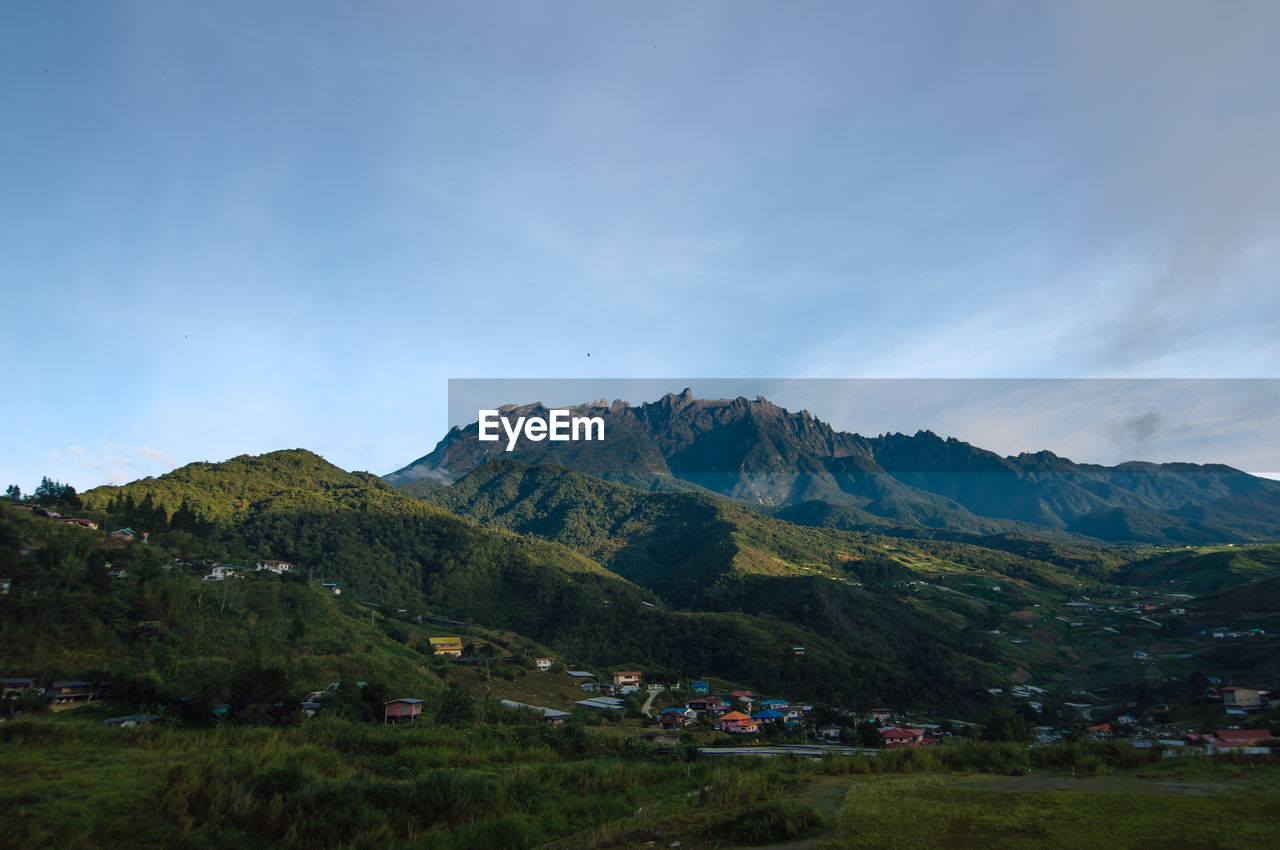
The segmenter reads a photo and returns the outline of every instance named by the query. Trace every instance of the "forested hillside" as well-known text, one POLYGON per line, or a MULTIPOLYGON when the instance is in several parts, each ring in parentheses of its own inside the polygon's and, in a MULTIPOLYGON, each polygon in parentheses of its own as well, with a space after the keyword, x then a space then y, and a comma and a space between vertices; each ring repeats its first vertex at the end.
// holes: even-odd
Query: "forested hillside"
MULTIPOLYGON (((222 604, 214 594, 235 592, 239 586, 181 583, 163 567, 178 555, 246 563, 269 558, 292 562, 298 575, 340 582, 347 592, 393 611, 400 608, 516 632, 564 657, 592 665, 638 664, 663 677, 721 675, 761 689, 784 689, 800 698, 928 705, 960 710, 972 702, 995 673, 971 655, 963 625, 943 622, 858 587, 858 565, 842 567, 836 542, 805 543, 806 535, 824 535, 746 512, 754 520, 788 532, 772 539, 758 528, 741 541, 728 518, 741 509, 709 496, 671 496, 691 510, 685 516, 653 503, 653 523, 627 557, 634 584, 562 542, 481 526, 399 493, 371 476, 344 473, 310 453, 294 451, 183 468, 168 476, 85 493, 82 514, 112 528, 127 520, 151 536, 119 548, 90 531, 53 524, 43 533, 16 533, 12 547, 37 550, 14 579, 14 587, 62 573, 62 593, 42 595, 23 627, 27 634, 48 635, 50 659, 58 654, 56 632, 40 630, 66 601, 89 611, 105 606, 120 616, 97 613, 86 621, 113 652, 135 657, 143 672, 163 666, 121 635, 153 620, 172 631, 173 615, 146 617, 114 601, 122 585, 104 583, 94 568, 143 558, 132 578, 139 593, 203 611, 222 604), (762 582, 792 575, 810 576, 779 593, 762 582), (936 661, 908 664, 908 656, 936 661)), ((565 516, 578 516, 583 549, 602 558, 616 541, 596 527, 604 509, 574 513, 566 502, 565 516)), ((68 676, 100 667, 87 657, 68 656, 68 676)), ((867 581, 887 580, 889 574, 868 559, 861 569, 867 581)), ((280 626, 307 636, 310 620, 300 614, 280 626)), ((649 495, 614 486, 616 500, 649 495)), ((246 648, 232 642, 227 658, 240 658, 246 648)), ((257 639, 265 647, 280 639, 274 631, 257 639)), ((640 529, 638 514, 625 520, 640 529)))

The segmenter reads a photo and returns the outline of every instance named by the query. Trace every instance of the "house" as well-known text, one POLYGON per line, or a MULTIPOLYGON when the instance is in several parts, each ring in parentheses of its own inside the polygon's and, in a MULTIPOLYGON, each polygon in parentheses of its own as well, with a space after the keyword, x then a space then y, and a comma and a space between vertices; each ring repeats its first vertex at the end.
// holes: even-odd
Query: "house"
POLYGON ((615 687, 625 687, 630 686, 637 687, 641 684, 642 676, 642 671, 614 671, 612 675, 615 687))
POLYGON ((594 678, 595 674, 587 671, 575 670, 566 671, 569 676, 577 678, 594 678))
POLYGON ((341 589, 339 585, 335 583, 322 583, 322 588, 329 590, 335 595, 341 595, 341 589))
POLYGON ((97 530, 99 527, 97 523, 88 519, 69 517, 64 517, 59 519, 60 522, 73 525, 89 530, 97 530))
POLYGON ((876 708, 870 710, 868 713, 871 719, 877 722, 886 722, 891 719, 893 713, 891 709, 885 708, 876 708))
POLYGON ((922 746, 932 743, 931 739, 927 737, 926 730, 918 728, 887 727, 879 730, 885 747, 889 748, 909 746, 922 746))
POLYGON ((93 684, 77 680, 66 680, 51 683, 47 692, 55 704, 67 704, 84 701, 91 701, 95 696, 93 684))
POLYGON ((676 753, 679 743, 678 739, 666 733, 667 729, 662 732, 643 732, 641 738, 656 748, 657 752, 670 755, 676 753))
POLYGON ((1206 739, 1215 747, 1221 749, 1260 746, 1262 742, 1272 738, 1268 729, 1227 729, 1217 731, 1206 739))
POLYGON ((759 721, 747 715, 737 711, 731 711, 721 716, 719 720, 719 728, 726 733, 735 734, 753 734, 758 732, 759 721))
POLYGON ((690 687, 695 693, 704 694, 710 694, 710 686, 706 683, 702 681, 694 681, 690 687))
POLYGON ((722 698, 714 696, 711 696, 693 700, 688 703, 688 707, 700 713, 704 713, 716 715, 729 711, 731 707, 730 703, 722 698))
POLYGON ((695 722, 697 717, 696 712, 690 708, 667 708, 659 714, 658 722, 663 729, 680 729, 695 722))
POLYGON ((456 636, 449 636, 447 637, 432 637, 428 638, 429 643, 435 656, 446 656, 459 657, 462 655, 463 645, 461 638, 456 636))
POLYGON ((615 698, 602 696, 578 701, 574 703, 574 707, 579 707, 607 711, 620 711, 624 705, 623 701, 615 698))
POLYGON ((0 681, 2 684, 2 692, 0 696, 7 697, 13 694, 17 694, 24 690, 32 689, 36 687, 36 680, 33 678, 6 678, 0 681))
POLYGON ((788 715, 773 709, 765 709, 751 716, 758 721, 763 721, 786 720, 788 715))
POLYGON ((549 708, 542 708, 545 724, 553 726, 562 726, 571 717, 571 713, 549 708))
POLYGON ((542 714, 544 722, 548 725, 557 726, 563 725, 566 719, 570 717, 570 713, 550 708, 521 703, 513 700, 501 699, 500 704, 506 707, 520 710, 533 711, 542 714))
POLYGON ((266 571, 271 572, 277 575, 281 575, 293 569, 293 564, 285 561, 268 559, 256 563, 255 570, 259 572, 266 571))
POLYGON ((210 574, 204 577, 203 580, 208 581, 221 581, 230 578, 246 578, 251 571, 246 567, 228 564, 218 564, 212 567, 210 574))
POLYGON ((820 726, 816 731, 819 737, 825 741, 839 742, 842 737, 842 727, 835 725, 820 726))
POLYGON ((1222 696, 1225 709, 1229 711, 1233 709, 1245 711, 1255 711, 1263 708, 1262 692, 1254 688, 1230 686, 1231 687, 1222 687, 1218 689, 1222 696))
POLYGON ((541 657, 535 659, 535 664, 537 669, 542 672, 549 671, 556 660, 554 657, 541 657))
POLYGON ((421 713, 423 701, 419 699, 401 698, 384 703, 384 723, 412 721, 421 713))

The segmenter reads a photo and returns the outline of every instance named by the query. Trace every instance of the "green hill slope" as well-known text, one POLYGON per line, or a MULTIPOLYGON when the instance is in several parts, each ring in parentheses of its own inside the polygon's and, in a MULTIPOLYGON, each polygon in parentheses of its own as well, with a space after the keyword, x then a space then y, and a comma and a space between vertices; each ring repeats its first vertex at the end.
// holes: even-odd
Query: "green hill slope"
POLYGON ((555 617, 558 609, 546 594, 570 589, 574 604, 644 595, 586 558, 564 547, 480 528, 428 503, 406 497, 368 473, 347 473, 309 452, 293 449, 255 457, 238 457, 221 464, 192 464, 159 478, 91 490, 82 496, 89 509, 103 513, 110 528, 129 519, 124 503, 156 505, 159 517, 168 517, 172 542, 200 554, 209 547, 231 559, 273 558, 292 562, 312 576, 338 582, 363 596, 393 608, 429 609, 444 616, 515 627, 555 617), (190 537, 171 527, 183 503, 198 515, 201 536, 190 537))

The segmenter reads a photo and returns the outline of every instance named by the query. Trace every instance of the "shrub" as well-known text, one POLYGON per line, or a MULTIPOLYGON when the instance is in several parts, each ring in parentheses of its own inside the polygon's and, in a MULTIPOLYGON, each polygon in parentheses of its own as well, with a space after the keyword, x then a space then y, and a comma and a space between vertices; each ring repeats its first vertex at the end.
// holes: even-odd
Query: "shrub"
POLYGON ((737 844, 765 844, 794 839, 816 831, 822 827, 824 821, 812 805, 799 800, 787 799, 755 806, 735 817, 718 822, 707 829, 706 838, 712 841, 719 839, 737 844))

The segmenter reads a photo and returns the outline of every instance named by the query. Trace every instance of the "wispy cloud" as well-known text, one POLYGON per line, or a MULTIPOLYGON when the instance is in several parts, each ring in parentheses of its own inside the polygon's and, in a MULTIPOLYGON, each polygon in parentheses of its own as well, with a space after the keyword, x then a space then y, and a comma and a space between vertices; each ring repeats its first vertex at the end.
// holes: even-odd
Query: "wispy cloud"
POLYGON ((121 484, 144 476, 164 474, 178 465, 177 461, 163 450, 143 445, 128 445, 115 442, 108 442, 91 449, 79 444, 69 446, 63 450, 50 453, 50 460, 61 460, 65 456, 70 465, 69 469, 81 471, 81 478, 86 471, 92 473, 91 478, 105 478, 108 483, 121 484))
POLYGON ((1115 366, 1126 367, 1205 336, 1246 333, 1260 349, 1261 359, 1275 366, 1280 345, 1280 294, 1273 272, 1280 260, 1280 173, 1275 167, 1275 151, 1280 149, 1280 103, 1274 95, 1274 82, 1280 75, 1280 54, 1274 48, 1274 33, 1280 30, 1280 6, 1268 0, 1243 0, 1222 6, 1179 0, 1140 0, 1126 3, 1092 2, 1077 4, 1070 41, 1075 61, 1076 150, 1086 157, 1100 240, 1110 240, 1140 264, 1141 272, 1130 289, 1116 293, 1104 321, 1110 338, 1104 357, 1115 366))

